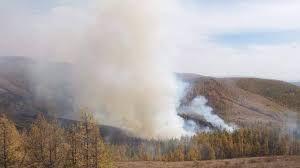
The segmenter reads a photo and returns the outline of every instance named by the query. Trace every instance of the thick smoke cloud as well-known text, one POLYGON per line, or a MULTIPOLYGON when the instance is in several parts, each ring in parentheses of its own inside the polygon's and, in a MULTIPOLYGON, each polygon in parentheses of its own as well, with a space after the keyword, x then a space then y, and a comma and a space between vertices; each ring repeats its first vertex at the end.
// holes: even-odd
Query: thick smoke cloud
POLYGON ((169 137, 182 135, 184 131, 182 128, 181 120, 176 114, 176 84, 169 69, 162 64, 161 60, 161 56, 156 50, 159 45, 159 39, 155 38, 157 34, 157 19, 153 12, 157 7, 155 2, 144 2, 137 5, 136 1, 129 0, 123 1, 105 1, 100 4, 99 14, 94 23, 89 27, 87 32, 84 37, 79 43, 79 47, 74 49, 76 51, 74 64, 76 68, 76 77, 80 78, 80 84, 76 90, 79 97, 79 103, 89 107, 98 112, 100 120, 106 124, 112 125, 125 128, 137 135, 144 137, 169 137))
MULTIPOLYGON (((6 43, 4 47, 7 51, 15 50, 18 55, 25 55, 32 56, 42 62, 32 68, 34 83, 38 84, 36 91, 39 96, 49 97, 48 84, 54 80, 59 80, 64 77, 52 77, 56 69, 48 68, 45 60, 70 63, 72 72, 69 77, 73 100, 73 108, 75 112, 85 107, 96 114, 97 119, 103 124, 124 128, 136 135, 148 138, 155 138, 178 137, 194 133, 194 131, 183 129, 184 122, 177 114, 180 99, 184 94, 186 85, 176 80, 173 74, 172 63, 164 50, 165 43, 161 38, 161 31, 167 31, 161 29, 161 6, 167 6, 173 4, 168 1, 161 2, 157 0, 152 1, 128 0, 102 0, 97 3, 93 2, 86 10, 79 10, 75 8, 59 7, 52 9, 53 14, 44 18, 35 17, 29 24, 28 30, 22 32, 24 33, 31 32, 32 37, 23 41, 22 45, 17 45, 19 40, 6 43)), ((203 110, 210 112, 203 103, 193 103, 193 109, 196 113, 203 110)), ((217 122, 225 125, 226 130, 228 126, 216 117, 211 120, 208 115, 207 121, 213 123, 217 122)), ((66 116, 75 117, 79 115, 75 113, 66 116)))
MULTIPOLYGON (((61 32, 54 33, 48 44, 48 51, 53 54, 56 60, 71 63, 73 72, 72 78, 74 87, 75 106, 75 112, 84 106, 94 112, 101 123, 124 128, 136 135, 148 138, 153 138, 178 137, 185 134, 185 130, 182 128, 183 122, 176 112, 176 107, 178 103, 178 89, 172 71, 163 59, 159 49, 160 45, 160 41, 157 37, 159 32, 158 26, 159 20, 156 15, 159 9, 158 2, 154 1, 143 1, 143 3, 132 0, 99 1, 94 17, 87 26, 74 34, 71 32, 67 33, 61 32)), ((38 76, 35 80, 43 80, 44 77, 38 76)))

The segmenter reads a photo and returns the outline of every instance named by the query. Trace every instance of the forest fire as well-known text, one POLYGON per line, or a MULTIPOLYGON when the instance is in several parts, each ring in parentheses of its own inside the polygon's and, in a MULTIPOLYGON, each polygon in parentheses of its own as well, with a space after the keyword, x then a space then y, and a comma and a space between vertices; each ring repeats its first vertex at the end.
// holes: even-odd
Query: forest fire
POLYGON ((102 168, 127 167, 246 167, 300 167, 300 89, 298 85, 300 70, 300 50, 299 31, 300 1, 289 0, 285 1, 255 0, 214 2, 191 0, 51 0, 38 1, 32 0, 0 0, 0 168, 102 168))

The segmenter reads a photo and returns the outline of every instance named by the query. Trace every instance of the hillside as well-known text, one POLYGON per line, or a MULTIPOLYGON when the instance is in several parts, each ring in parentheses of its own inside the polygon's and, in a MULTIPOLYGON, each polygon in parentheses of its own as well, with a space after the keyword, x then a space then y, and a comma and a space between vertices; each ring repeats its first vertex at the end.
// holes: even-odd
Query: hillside
POLYGON ((217 78, 198 76, 194 76, 194 78, 185 78, 185 74, 179 74, 179 78, 191 83, 192 85, 190 90, 186 98, 182 103, 188 103, 194 98, 200 95, 204 95, 208 100, 208 105, 213 107, 215 113, 221 116, 225 121, 247 126, 252 125, 258 122, 265 123, 277 124, 281 125, 288 121, 290 116, 296 116, 299 122, 300 102, 300 88, 285 82, 272 80, 248 78, 217 78))
POLYGON ((65 64, 50 64, 42 68, 36 67, 36 62, 30 59, 21 57, 0 57, 0 113, 4 112, 16 119, 23 116, 26 117, 34 116, 39 112, 55 114, 59 117, 63 117, 72 111, 72 106, 71 86, 68 82, 69 72, 69 67, 65 64), (43 75, 44 80, 35 81, 35 78, 42 76, 43 75), (38 70, 33 70, 32 66, 40 69, 38 70), (44 74, 43 72, 48 72, 44 74))
POLYGON ((260 95, 269 99, 281 105, 296 111, 300 111, 300 88, 291 84, 285 82, 272 80, 255 79, 251 78, 248 78, 244 79, 237 79, 237 86, 241 88, 252 93, 260 95))
MULTIPOLYGON (((260 122, 265 123, 282 124, 287 121, 289 116, 294 116, 299 119, 300 109, 300 88, 286 82, 270 80, 249 78, 217 78, 202 76, 194 74, 178 74, 178 77, 192 85, 186 97, 182 100, 182 104, 187 104, 197 96, 202 95, 208 99, 208 105, 213 107, 215 113, 217 114, 227 122, 232 122, 242 126, 248 126, 260 122)), ((0 113, 6 113, 21 127, 32 120, 37 113, 42 112, 45 114, 53 115, 62 118, 70 119, 74 111, 73 107, 74 103, 72 92, 72 84, 69 79, 71 75, 71 67, 69 64, 49 63, 38 69, 32 70, 36 62, 30 59, 21 57, 0 57, 0 113), (41 77, 45 80, 33 80, 37 77, 41 77)))
MULTIPOLYGON (((47 116, 54 116, 58 117, 60 123, 64 126, 70 125, 75 122, 70 114, 74 112, 72 101, 73 99, 72 94, 72 86, 69 79, 70 77, 70 66, 66 64, 50 63, 47 64, 41 68, 36 66, 36 62, 28 58, 20 57, 0 57, 0 114, 4 113, 15 122, 17 127, 20 128, 28 127, 35 119, 38 113, 42 113, 47 116), (41 77, 42 74, 44 76, 44 80, 35 80, 36 77, 41 77), (48 72, 45 75, 44 72, 48 72)), ((105 140, 114 141, 124 141, 129 138, 123 130, 111 126, 101 125, 101 133, 105 140)))

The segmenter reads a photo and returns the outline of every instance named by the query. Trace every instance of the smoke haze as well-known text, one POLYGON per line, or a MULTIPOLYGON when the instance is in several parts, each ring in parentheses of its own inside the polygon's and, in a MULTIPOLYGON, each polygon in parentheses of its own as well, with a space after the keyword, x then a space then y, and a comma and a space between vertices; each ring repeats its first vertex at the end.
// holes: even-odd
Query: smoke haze
MULTIPOLYGON (((109 0, 98 2, 96 9, 92 11, 94 16, 87 25, 83 26, 74 33, 62 31, 55 32, 51 38, 45 44, 47 49, 45 50, 53 55, 52 60, 71 63, 73 72, 70 78, 73 82, 74 110, 77 111, 82 107, 86 107, 95 113, 98 120, 103 124, 111 125, 127 129, 134 134, 142 137, 151 138, 180 137, 186 133, 183 127, 183 120, 176 114, 176 107, 179 103, 179 92, 180 88, 177 88, 176 80, 169 65, 161 54, 160 49, 160 41, 158 37, 159 29, 159 18, 156 16, 159 9, 158 1, 138 3, 133 0, 109 0)), ((42 81, 47 81, 45 74, 50 73, 44 70, 44 65, 41 64, 33 69, 44 73, 36 73, 35 80, 42 81)), ((40 89, 41 94, 47 93, 40 89)))
MULTIPOLYGON (((76 8, 68 9, 64 7, 58 7, 53 10, 57 15, 68 16, 77 12, 79 17, 72 17, 64 24, 64 19, 55 20, 60 17, 49 18, 39 24, 32 24, 33 37, 23 44, 21 48, 14 48, 12 44, 21 42, 14 41, 8 42, 7 50, 16 50, 24 55, 34 56, 41 63, 32 68, 34 79, 39 85, 36 92, 40 95, 44 95, 48 92, 43 89, 51 79, 52 73, 45 66, 45 60, 72 63, 72 72, 69 77, 72 82, 71 90, 73 95, 74 111, 79 111, 80 108, 85 107, 94 112, 101 123, 127 129, 135 135, 147 138, 155 138, 178 137, 195 132, 183 129, 184 121, 177 114, 176 110, 186 87, 183 83, 177 81, 173 74, 172 63, 166 53, 164 46, 166 42, 161 39, 161 31, 167 31, 160 29, 161 19, 160 6, 168 6, 169 1, 161 2, 157 0, 152 1, 122 0, 103 0, 98 2, 93 2, 87 11, 76 10, 76 8)), ((191 109, 204 116, 206 120, 227 130, 233 129, 217 116, 211 114, 212 109, 205 107, 206 101, 201 97, 193 101, 191 109)), ((53 77, 54 81, 59 79, 53 77)), ((78 115, 74 113, 72 117, 78 115)))

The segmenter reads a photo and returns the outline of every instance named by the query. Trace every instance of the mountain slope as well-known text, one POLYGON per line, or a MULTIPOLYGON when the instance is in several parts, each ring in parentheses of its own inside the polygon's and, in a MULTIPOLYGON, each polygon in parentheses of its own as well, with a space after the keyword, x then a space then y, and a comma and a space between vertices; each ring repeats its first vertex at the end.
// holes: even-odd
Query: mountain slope
POLYGON ((196 97, 203 94, 208 100, 208 105, 212 107, 215 113, 222 117, 226 121, 236 123, 242 126, 247 126, 256 124, 256 122, 280 125, 284 124, 288 119, 287 117, 291 115, 295 117, 296 115, 299 121, 299 115, 300 99, 296 99, 300 96, 299 88, 281 81, 273 81, 261 79, 237 78, 216 78, 199 76, 192 79, 188 79, 184 78, 185 74, 179 74, 179 78, 191 83, 191 88, 183 102, 183 104, 188 103, 196 97), (269 93, 274 92, 276 93, 269 93))
POLYGON ((280 81, 271 80, 259 79, 250 78, 246 78, 244 79, 237 79, 236 84, 237 82, 238 88, 239 87, 247 91, 260 95, 269 99, 283 106, 290 108, 291 110, 300 111, 300 88, 289 83, 280 81))
MULTIPOLYGON (((0 57, 0 114, 4 113, 16 123, 17 128, 26 128, 34 121, 38 113, 42 113, 48 117, 54 116, 58 117, 58 120, 63 126, 67 126, 77 121, 71 120, 70 113, 74 114, 71 91, 73 90, 69 78, 71 76, 70 71, 71 67, 66 64, 48 63, 39 67, 36 62, 29 58, 19 57, 0 57), (43 75, 44 80, 35 80, 36 77, 40 77, 43 75)), ((106 141, 117 143, 124 142, 132 138, 126 131, 111 126, 101 125, 100 130, 101 134, 106 141)))
POLYGON ((25 127, 31 122, 38 113, 42 113, 46 115, 54 115, 58 117, 63 117, 71 113, 73 109, 70 85, 67 77, 70 76, 69 67, 65 64, 50 64, 47 66, 38 67, 36 62, 29 58, 19 57, 0 57, 0 114, 4 113, 16 123, 18 127, 25 127), (42 75, 44 75, 43 80, 34 80, 42 75))
MULTIPOLYGON (((217 78, 202 76, 194 74, 177 74, 179 78, 189 83, 191 87, 186 96, 182 101, 182 105, 190 103, 196 97, 201 95, 206 97, 209 105, 215 110, 213 112, 217 114, 227 122, 232 122, 242 126, 249 126, 259 122, 277 124, 282 124, 286 121, 288 116, 296 116, 299 122, 300 106, 300 93, 299 88, 294 85, 279 81, 249 78, 217 78)), ((40 67, 36 66, 36 62, 28 58, 18 57, 0 57, 0 113, 7 113, 12 119, 16 121, 19 127, 23 127, 27 123, 31 121, 37 113, 41 112, 47 115, 53 115, 60 118, 72 118, 70 114, 74 115, 74 98, 72 94, 72 84, 70 79, 72 71, 72 67, 68 64, 48 63, 40 67), (34 80, 41 77, 45 80, 34 80), (39 67, 35 70, 31 67, 39 67)), ((205 124, 209 123, 201 122, 205 124)))
POLYGON ((40 112, 47 114, 54 114, 59 117, 62 117, 71 112, 72 112, 72 98, 68 82, 68 67, 64 64, 50 64, 36 71, 32 67, 38 68, 35 61, 28 58, 20 57, 0 57, 0 113, 5 113, 12 118, 19 124, 22 124, 40 112), (48 71, 44 75, 45 80, 38 81, 34 79, 38 76, 40 76, 43 71, 48 71))

